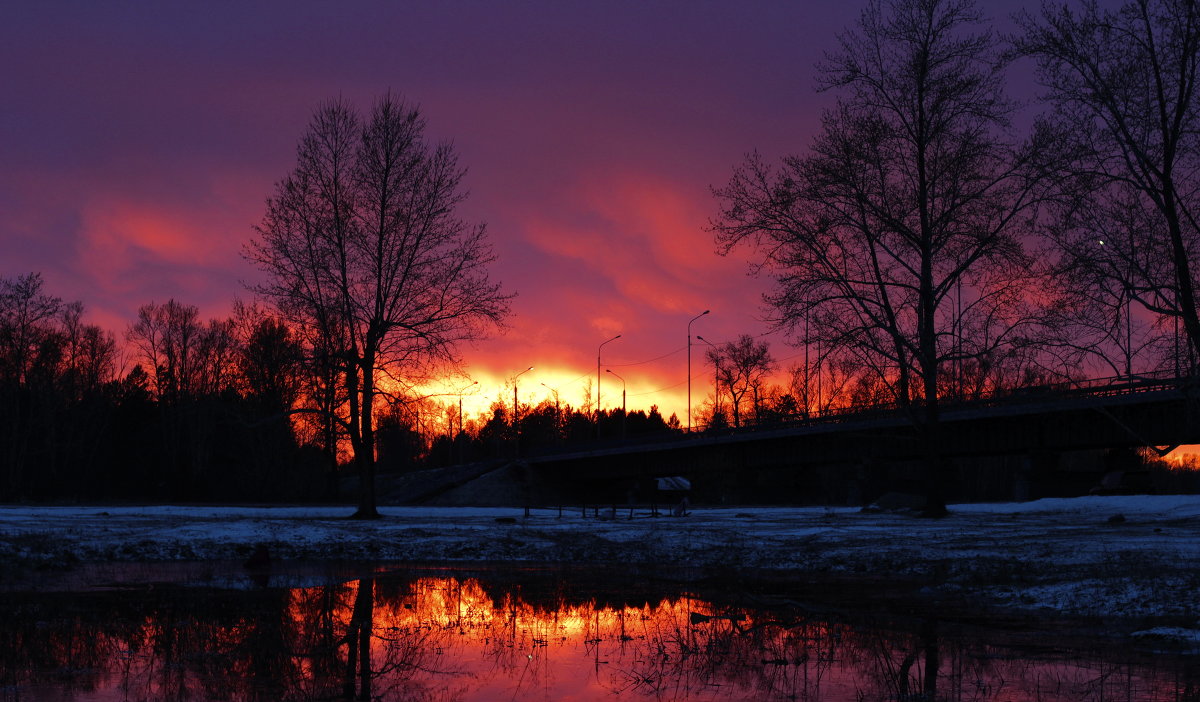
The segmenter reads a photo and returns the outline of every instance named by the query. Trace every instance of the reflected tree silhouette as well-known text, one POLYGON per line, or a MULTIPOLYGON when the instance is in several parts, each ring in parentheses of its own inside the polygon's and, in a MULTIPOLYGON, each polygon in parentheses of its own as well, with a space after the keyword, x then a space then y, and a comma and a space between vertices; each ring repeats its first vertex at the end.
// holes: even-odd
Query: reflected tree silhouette
POLYGON ((214 699, 308 701, 338 699, 451 700, 532 698, 718 700, 727 698, 810 701, 836 699, 893 700, 971 699, 980 702, 1035 698, 1049 702, 1109 699, 1194 700, 1200 674, 1185 656, 1142 659, 1127 651, 1082 650, 1067 656, 1058 645, 1034 653, 966 635, 944 619, 888 619, 826 614, 788 598, 746 607, 747 597, 717 589, 710 593, 668 589, 637 598, 608 598, 581 583, 540 589, 518 582, 410 574, 378 574, 354 581, 308 588, 237 591, 163 587, 120 592, 10 596, 11 614, 0 627, 0 685, 25 699, 103 697, 176 700, 214 699))
POLYGON ((371 669, 371 639, 374 611, 374 579, 359 580, 349 627, 344 640, 348 647, 344 696, 348 699, 370 700, 372 676, 371 669), (355 692, 356 659, 359 685, 357 698, 355 692))

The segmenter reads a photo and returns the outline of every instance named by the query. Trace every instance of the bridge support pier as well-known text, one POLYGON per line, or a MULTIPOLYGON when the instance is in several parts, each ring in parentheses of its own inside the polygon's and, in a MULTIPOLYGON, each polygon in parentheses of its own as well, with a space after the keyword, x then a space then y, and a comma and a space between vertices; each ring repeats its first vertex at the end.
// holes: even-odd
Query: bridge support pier
POLYGON ((1019 458, 1014 472, 1012 497, 1013 501, 1022 502, 1031 500, 1032 486, 1033 457, 1029 455, 1024 455, 1019 458))
POLYGON ((853 477, 845 482, 846 506, 866 506, 875 501, 887 488, 887 467, 874 457, 866 457, 855 460, 851 465, 853 477))
POLYGON ((865 461, 859 461, 854 464, 854 478, 847 481, 846 492, 846 506, 861 506, 865 504, 865 496, 870 489, 867 485, 868 475, 867 467, 865 461))
POLYGON ((1014 477, 1014 500, 1026 501, 1059 494, 1059 467, 1061 454, 1050 450, 1041 449, 1033 451, 1023 456, 1014 477))

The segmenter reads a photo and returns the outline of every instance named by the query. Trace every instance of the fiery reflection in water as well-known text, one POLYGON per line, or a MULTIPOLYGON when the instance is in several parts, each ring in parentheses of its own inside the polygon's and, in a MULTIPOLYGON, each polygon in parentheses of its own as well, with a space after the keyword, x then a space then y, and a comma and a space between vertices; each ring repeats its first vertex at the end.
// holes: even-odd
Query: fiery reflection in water
POLYGON ((573 596, 563 582, 529 588, 519 584, 489 585, 475 578, 386 576, 306 589, 236 592, 179 588, 166 592, 104 593, 58 600, 26 598, 0 630, 0 700, 86 700, 296 700, 369 699, 467 702, 477 700, 954 700, 1198 700, 1200 696, 1186 657, 1161 656, 1132 663, 1094 653, 1015 654, 1013 650, 970 639, 926 619, 905 628, 869 626, 807 615, 800 605, 777 598, 770 608, 723 605, 721 598, 679 593, 606 601, 603 595, 573 596))

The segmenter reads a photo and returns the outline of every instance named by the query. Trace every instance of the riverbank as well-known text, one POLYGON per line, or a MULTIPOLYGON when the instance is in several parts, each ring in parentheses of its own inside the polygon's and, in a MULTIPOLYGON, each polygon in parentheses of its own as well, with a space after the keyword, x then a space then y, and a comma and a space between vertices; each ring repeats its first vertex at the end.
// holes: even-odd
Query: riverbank
POLYGON ((910 581, 931 597, 1061 616, 1116 618, 1171 626, 1200 635, 1200 496, 1108 496, 955 506, 946 520, 925 520, 898 513, 868 513, 848 508, 695 508, 685 517, 653 516, 646 509, 616 511, 532 509, 443 507, 384 507, 384 519, 364 522, 345 519, 351 510, 339 507, 114 506, 0 506, 0 587, 13 590, 51 583, 95 564, 147 564, 212 562, 241 563, 258 553, 283 570, 287 564, 314 561, 452 563, 510 562, 669 566, 710 573, 758 572, 910 581))

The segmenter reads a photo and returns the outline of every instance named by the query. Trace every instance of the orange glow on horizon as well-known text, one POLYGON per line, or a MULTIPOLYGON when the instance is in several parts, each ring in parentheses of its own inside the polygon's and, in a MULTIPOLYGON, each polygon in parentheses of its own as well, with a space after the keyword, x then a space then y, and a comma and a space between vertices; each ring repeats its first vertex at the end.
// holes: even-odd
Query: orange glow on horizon
POLYGON ((1165 455, 1163 459, 1179 467, 1188 467, 1200 469, 1200 444, 1190 444, 1186 445, 1180 445, 1165 455))
MULTIPOLYGON (((657 366, 641 373, 617 366, 601 365, 601 404, 604 409, 612 410, 621 408, 621 381, 607 370, 611 370, 624 377, 627 412, 647 411, 656 404, 665 421, 675 412, 683 422, 686 411, 686 369, 682 366, 677 370, 657 366)), ((522 408, 547 403, 554 406, 556 391, 559 404, 564 411, 569 407, 575 410, 593 407, 596 390, 596 370, 547 364, 534 365, 534 369, 521 376, 517 383, 517 400, 522 408)), ((457 377, 429 383, 419 388, 423 395, 457 410, 460 389, 465 388, 462 393, 462 404, 465 421, 469 424, 473 419, 489 415, 493 403, 500 403, 510 412, 513 401, 512 374, 504 375, 494 372, 489 368, 472 369, 466 380, 457 377)), ((712 393, 712 376, 694 354, 693 361, 693 405, 698 406, 697 400, 712 393)), ((680 352, 677 356, 681 361, 684 355, 680 352)))

